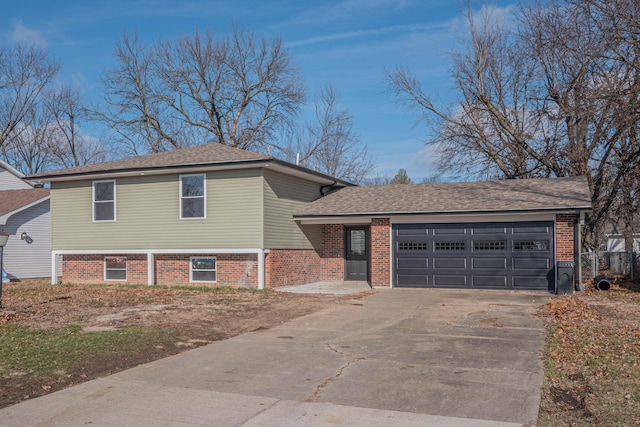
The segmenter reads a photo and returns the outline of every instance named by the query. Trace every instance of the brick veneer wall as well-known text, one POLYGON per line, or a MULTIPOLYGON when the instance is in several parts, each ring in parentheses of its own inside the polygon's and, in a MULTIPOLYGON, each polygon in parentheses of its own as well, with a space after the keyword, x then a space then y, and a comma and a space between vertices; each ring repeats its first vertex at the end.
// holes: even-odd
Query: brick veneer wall
POLYGON ((320 254, 314 250, 300 250, 272 249, 265 255, 265 281, 267 287, 274 287, 303 284, 322 280, 322 271, 320 254))
POLYGON ((245 287, 258 288, 257 255, 253 254, 195 254, 183 255, 172 254, 168 255, 164 254, 155 255, 155 272, 156 276, 155 280, 158 285, 192 285, 215 286, 245 287), (191 256, 210 257, 216 256, 216 283, 196 282, 190 282, 189 277, 190 271, 189 264, 191 256))
POLYGON ((575 262, 575 246, 574 226, 578 217, 574 214, 556 214, 556 261, 570 261, 575 262))
POLYGON ((344 269, 345 265, 344 257, 345 253, 344 242, 345 238, 344 234, 345 230, 344 225, 340 224, 325 224, 322 228, 322 240, 323 246, 320 254, 321 262, 321 280, 333 281, 344 280, 345 274, 344 269))
MULTIPOLYGON (((155 259, 155 283, 159 285, 191 285, 246 287, 258 288, 257 255, 253 254, 222 254, 214 255, 208 254, 176 255, 156 254, 155 259), (216 257, 216 283, 189 282, 189 264, 190 256, 216 257)), ((82 283, 101 284, 108 283, 147 284, 147 254, 125 254, 119 255, 127 258, 127 281, 104 281, 104 261, 105 255, 93 254, 91 255, 63 255, 62 270, 62 283, 82 283)))
POLYGON ((113 255, 92 254, 90 255, 64 255, 62 263, 62 282, 72 284, 95 284, 114 283, 143 284, 147 284, 147 259, 145 254, 123 254, 118 256, 127 258, 127 281, 122 281, 104 280, 104 259, 113 255))
POLYGON ((390 286, 390 232, 390 218, 373 218, 371 225, 371 264, 370 268, 371 274, 371 282, 372 286, 390 286))

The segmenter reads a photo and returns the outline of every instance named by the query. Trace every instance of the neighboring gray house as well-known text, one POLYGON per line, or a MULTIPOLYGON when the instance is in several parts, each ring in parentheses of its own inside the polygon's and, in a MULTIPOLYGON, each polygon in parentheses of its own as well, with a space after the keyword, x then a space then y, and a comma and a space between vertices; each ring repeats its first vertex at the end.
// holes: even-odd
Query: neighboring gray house
POLYGON ((34 188, 33 184, 23 179, 24 175, 0 159, 0 229, 10 232, 10 237, 3 254, 4 268, 10 280, 17 280, 46 277, 50 275, 51 255, 49 190, 44 188, 34 188))

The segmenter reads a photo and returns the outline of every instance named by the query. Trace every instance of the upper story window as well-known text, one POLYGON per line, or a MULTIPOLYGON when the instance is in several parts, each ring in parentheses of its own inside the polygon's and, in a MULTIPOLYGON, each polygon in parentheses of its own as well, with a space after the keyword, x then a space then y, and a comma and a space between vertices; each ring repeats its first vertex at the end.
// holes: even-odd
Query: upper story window
POLYGON ((93 221, 116 221, 115 206, 116 188, 115 180, 111 180, 107 181, 93 181, 93 221))
POLYGON ((205 196, 205 175, 184 175, 180 177, 180 218, 184 219, 205 218, 206 197, 205 196))

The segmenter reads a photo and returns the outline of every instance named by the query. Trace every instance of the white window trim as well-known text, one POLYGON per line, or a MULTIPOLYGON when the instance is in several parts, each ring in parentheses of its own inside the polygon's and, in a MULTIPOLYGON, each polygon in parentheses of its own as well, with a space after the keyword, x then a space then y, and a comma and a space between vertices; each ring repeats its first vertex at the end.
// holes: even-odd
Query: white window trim
POLYGON ((218 266, 217 261, 217 257, 215 256, 191 256, 189 259, 189 279, 190 283, 217 283, 217 268, 218 266), (192 260, 195 259, 199 259, 202 258, 210 258, 215 260, 215 269, 213 270, 197 270, 200 271, 215 271, 216 275, 216 280, 212 281, 196 280, 193 279, 193 267, 192 260))
MULTIPOLYGON (((206 219, 207 215, 207 196, 206 174, 191 174, 187 175, 179 175, 179 220, 199 220, 206 219), (182 217, 183 210, 182 201, 183 201, 182 190, 182 177, 192 177, 194 176, 199 176, 203 177, 203 193, 204 209, 202 217, 182 217)), ((191 198, 196 198, 194 197, 188 197, 191 198)))
POLYGON ((124 282, 126 282, 128 278, 128 261, 127 257, 117 256, 112 255, 110 256, 105 256, 103 259, 103 277, 105 281, 124 282), (107 259, 110 258, 123 258, 125 262, 125 269, 124 267, 125 274, 125 278, 123 279, 111 279, 107 278, 107 259))
POLYGON ((92 222, 116 222, 116 190, 117 184, 115 179, 113 180, 100 180, 92 182, 92 222), (96 220, 95 215, 95 206, 96 202, 95 195, 96 197, 95 190, 96 184, 100 183, 110 182, 113 183, 113 220, 96 220))

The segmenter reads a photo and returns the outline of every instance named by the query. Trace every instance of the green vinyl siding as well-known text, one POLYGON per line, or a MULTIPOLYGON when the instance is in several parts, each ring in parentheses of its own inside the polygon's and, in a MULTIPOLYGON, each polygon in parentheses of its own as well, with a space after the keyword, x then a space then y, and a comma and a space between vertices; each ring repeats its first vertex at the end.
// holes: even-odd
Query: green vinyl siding
POLYGON ((92 181, 54 182, 51 189, 52 219, 52 250, 160 249, 219 249, 261 248, 263 244, 262 197, 263 189, 260 169, 210 172, 206 174, 206 219, 180 219, 179 174, 116 178, 116 222, 92 222, 92 181))
POLYGON ((319 249, 321 245, 321 226, 301 226, 293 220, 293 214, 308 203, 320 197, 320 184, 269 170, 264 170, 264 226, 265 248, 276 249, 319 249))

